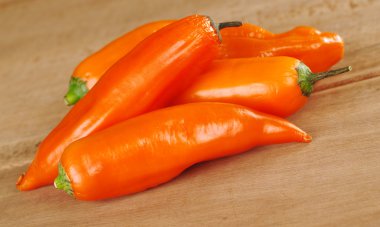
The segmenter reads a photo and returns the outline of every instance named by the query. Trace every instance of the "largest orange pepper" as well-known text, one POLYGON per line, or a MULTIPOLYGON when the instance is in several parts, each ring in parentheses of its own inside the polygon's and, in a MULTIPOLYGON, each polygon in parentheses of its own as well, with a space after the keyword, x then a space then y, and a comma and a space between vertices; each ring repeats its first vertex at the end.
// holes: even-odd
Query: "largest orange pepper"
POLYGON ((139 192, 171 180, 187 168, 196 163, 236 154, 246 151, 256 146, 262 145, 291 142, 311 142, 311 137, 296 126, 283 119, 254 111, 242 106, 222 103, 194 103, 162 109, 133 118, 77 141, 68 146, 62 156, 59 176, 55 181, 55 186, 82 200, 95 200, 109 198, 139 192))
MULTIPOLYGON (((28 190, 53 183, 54 179, 58 175, 57 166, 63 150, 72 142, 116 123, 163 106, 170 99, 180 91, 184 85, 206 68, 217 57, 219 42, 218 29, 208 17, 204 16, 194 15, 175 22, 151 35, 109 69, 102 78, 81 101, 74 106, 54 130, 43 140, 38 149, 36 156, 25 175, 20 176, 16 187, 21 190, 28 190)), ((239 23, 226 24, 232 26, 239 26, 239 23)))
MULTIPOLYGON (((223 29, 221 33, 223 41, 218 58, 264 57, 269 56, 288 56, 296 58, 302 61, 311 68, 315 72, 325 71, 331 67, 341 59, 343 55, 343 42, 339 35, 332 33, 323 33, 311 27, 301 26, 284 33, 274 34, 260 27, 250 24, 245 24, 240 27, 234 27, 223 29)), ((160 28, 168 25, 174 20, 166 20, 147 24, 137 28, 112 42, 94 54, 85 59, 75 70, 69 84, 69 89, 65 97, 65 102, 69 105, 74 104, 81 98, 91 89, 104 73, 109 68, 143 39, 160 28)))

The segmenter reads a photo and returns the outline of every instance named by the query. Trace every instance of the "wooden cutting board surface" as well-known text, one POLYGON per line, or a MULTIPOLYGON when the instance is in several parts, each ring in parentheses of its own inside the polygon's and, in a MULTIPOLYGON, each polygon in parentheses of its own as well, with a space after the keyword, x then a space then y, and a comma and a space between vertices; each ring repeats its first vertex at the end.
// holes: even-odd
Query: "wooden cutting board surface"
POLYGON ((257 226, 380 226, 380 221, 380 11, 380 0, 330 0, 224 1, 183 0, 137 1, 66 0, 62 1, 32 0, 0 0, 0 222, 0 226, 95 225, 181 226, 185 225, 238 226, 252 225, 257 226), (25 170, 33 157, 37 145, 60 120, 68 110, 62 100, 71 72, 81 60, 110 41, 137 26, 153 20, 179 18, 195 13, 210 15, 217 21, 238 20, 254 23, 274 32, 282 32, 300 24, 313 26, 323 31, 337 32, 344 38, 346 46, 345 59, 336 66, 352 65, 353 71, 347 74, 330 78, 320 82, 306 107, 289 119, 314 137, 312 144, 288 144, 263 147, 235 156, 196 165, 174 180, 161 186, 142 193, 111 200, 96 202, 79 202, 50 186, 29 192, 22 193, 16 190, 15 183, 19 174, 25 170))

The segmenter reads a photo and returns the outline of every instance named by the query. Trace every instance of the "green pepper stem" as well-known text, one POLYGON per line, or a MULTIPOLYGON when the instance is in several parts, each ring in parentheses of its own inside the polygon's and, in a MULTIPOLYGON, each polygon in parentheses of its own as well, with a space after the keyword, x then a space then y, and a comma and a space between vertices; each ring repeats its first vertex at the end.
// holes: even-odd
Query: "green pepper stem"
POLYGON ((59 163, 58 166, 58 175, 56 179, 54 180, 54 184, 55 188, 59 189, 64 191, 71 196, 73 196, 73 190, 71 186, 71 183, 61 163, 59 163))
POLYGON ((232 21, 228 22, 223 22, 218 24, 218 29, 220 30, 227 27, 237 27, 242 26, 242 22, 238 21, 232 21))
POLYGON ((318 81, 328 77, 333 76, 347 72, 351 71, 352 69, 352 67, 350 66, 346 66, 348 67, 345 67, 337 69, 324 72, 318 73, 313 73, 314 75, 312 79, 312 82, 315 83, 318 81))
POLYGON ((351 65, 346 67, 319 73, 312 73, 310 69, 304 63, 300 62, 300 63, 296 68, 296 69, 298 76, 298 84, 300 88, 303 95, 307 97, 311 94, 313 90, 313 86, 316 82, 325 78, 343 73, 353 70, 352 69, 351 65))
POLYGON ((81 79, 76 77, 72 77, 69 83, 69 88, 64 98, 66 105, 71 106, 69 105, 73 105, 77 102, 88 92, 88 88, 87 87, 86 82, 81 79))
POLYGON ((228 27, 237 27, 242 26, 242 22, 238 21, 224 22, 217 24, 211 19, 213 18, 208 17, 208 18, 210 21, 211 25, 215 30, 218 36, 218 38, 220 42, 222 41, 222 37, 220 31, 222 29, 228 27))

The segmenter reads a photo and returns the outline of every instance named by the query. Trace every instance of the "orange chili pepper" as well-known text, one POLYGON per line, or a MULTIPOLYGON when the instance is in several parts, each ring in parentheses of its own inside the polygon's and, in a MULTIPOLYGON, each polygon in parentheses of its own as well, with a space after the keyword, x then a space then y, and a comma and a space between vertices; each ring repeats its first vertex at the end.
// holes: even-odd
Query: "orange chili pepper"
POLYGON ((255 57, 284 56, 294 57, 300 60, 310 67, 313 71, 317 72, 326 71, 342 59, 344 52, 344 43, 340 36, 334 33, 322 33, 314 28, 305 26, 297 27, 288 32, 280 34, 273 34, 266 31, 255 26, 244 24, 240 29, 231 28, 225 29, 222 33, 223 41, 221 48, 220 58, 232 58, 255 57))
MULTIPOLYGON (((103 77, 83 99, 75 105, 60 123, 42 142, 39 147, 36 156, 25 175, 20 177, 17 183, 18 190, 28 190, 52 183, 58 174, 57 168, 60 157, 65 148, 74 141, 119 122, 163 106, 189 81, 195 76, 199 75, 217 56, 219 43, 219 35, 218 30, 208 17, 196 15, 185 18, 169 25, 151 35, 109 69, 103 77)), ((242 23, 231 22, 218 25, 237 26, 242 23)))
POLYGON ((198 77, 191 86, 184 90, 171 104, 178 104, 196 102, 223 102, 243 105, 269 114, 286 117, 294 113, 302 107, 306 102, 313 89, 313 84, 322 79, 349 71, 351 71, 351 66, 322 73, 312 73, 308 67, 297 59, 288 57, 270 57, 266 58, 248 58, 217 60, 213 62, 208 71, 198 77))
POLYGON ((175 21, 173 20, 164 20, 145 24, 127 33, 108 44, 104 47, 88 57, 79 64, 75 69, 69 84, 69 89, 64 99, 66 104, 71 105, 75 103, 88 92, 88 90, 92 88, 104 73, 114 64, 133 49, 138 44, 147 37, 158 30, 175 21))
POLYGON ((200 162, 241 153, 259 145, 293 142, 311 142, 311 137, 303 131, 287 121, 280 118, 254 111, 242 106, 222 103, 194 103, 157 110, 120 123, 104 130, 77 141, 68 146, 62 155, 59 173, 54 185, 81 200, 99 200, 139 192, 166 182, 177 176, 187 168, 200 162))
MULTIPOLYGON (((324 71, 330 68, 343 57, 343 41, 337 34, 329 33, 323 33, 311 27, 304 26, 295 28, 287 32, 279 34, 274 34, 260 27, 250 24, 244 24, 240 27, 234 27, 223 29, 221 32, 223 39, 220 58, 260 57, 273 56, 288 56, 297 58, 304 62, 314 71, 324 71)), ((142 26, 107 45, 107 46, 85 60, 77 67, 70 82, 68 92, 65 97, 65 102, 69 105, 74 104, 88 92, 100 78, 105 71, 114 63, 127 53, 141 40, 161 27, 173 22, 173 20, 166 20, 153 23, 142 26)))

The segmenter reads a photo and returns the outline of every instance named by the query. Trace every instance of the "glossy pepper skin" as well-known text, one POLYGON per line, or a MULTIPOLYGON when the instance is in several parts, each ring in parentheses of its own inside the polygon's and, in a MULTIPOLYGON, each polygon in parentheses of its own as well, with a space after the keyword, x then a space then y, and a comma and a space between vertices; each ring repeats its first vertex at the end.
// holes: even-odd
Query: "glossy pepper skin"
POLYGON ((181 93, 171 104, 173 105, 196 102, 221 102, 232 103, 246 106, 253 109, 278 116, 286 117, 294 113, 307 103, 307 98, 312 91, 313 84, 321 79, 351 70, 349 67, 318 74, 313 74, 307 66, 295 58, 287 57, 269 57, 267 58, 246 58, 217 60, 213 62, 208 70, 197 78, 194 83, 181 93))
MULTIPOLYGON (((344 47, 343 42, 339 35, 332 33, 323 33, 311 27, 301 26, 284 33, 276 34, 270 32, 260 27, 247 23, 240 27, 232 27, 221 30, 221 34, 223 38, 223 42, 220 49, 219 58, 265 57, 270 56, 288 56, 298 58, 311 68, 315 72, 328 70, 343 57, 344 47)), ((65 102, 69 105, 74 104, 89 91, 100 78, 107 69, 120 58, 131 50, 132 46, 137 44, 138 40, 142 40, 144 35, 148 36, 159 28, 175 21, 173 20, 160 21, 145 25, 131 32, 109 44, 103 49, 91 56, 78 66, 74 73, 69 85, 69 90, 65 98, 65 102), (126 48, 120 48, 123 44, 126 48)))
POLYGON ((241 153, 259 145, 293 142, 311 142, 311 137, 296 126, 283 119, 254 111, 242 106, 222 103, 195 103, 166 108, 154 111, 123 122, 75 142, 66 148, 62 156, 60 174, 55 181, 55 186, 66 191, 81 200, 96 200, 110 198, 139 192, 166 182, 177 176, 188 167, 200 162, 241 153))
POLYGON ((58 174, 57 168, 60 157, 65 148, 71 143, 90 134, 108 127, 116 123, 163 106, 189 81, 209 65, 217 56, 219 41, 217 29, 212 24, 209 18, 205 16, 196 15, 187 17, 169 25, 151 35, 109 69, 101 79, 86 96, 75 105, 58 125, 41 143, 34 159, 27 172, 18 179, 17 186, 18 190, 29 190, 53 183, 54 179, 58 174))
POLYGON ((69 89, 64 100, 68 105, 75 103, 86 93, 93 87, 100 78, 110 67, 127 54, 138 44, 147 37, 158 30, 175 21, 173 20, 163 20, 161 21, 152 22, 141 26, 133 30, 114 40, 99 50, 82 61, 75 69, 69 84, 69 89))
POLYGON ((246 24, 239 28, 227 28, 221 32, 223 39, 219 58, 235 58, 256 57, 287 56, 297 58, 309 66, 312 71, 317 72, 325 71, 329 69, 343 58, 344 50, 344 44, 342 38, 338 35, 334 33, 324 32, 323 33, 311 27, 303 26, 297 27, 287 32, 279 34, 274 34, 254 25, 246 24))

